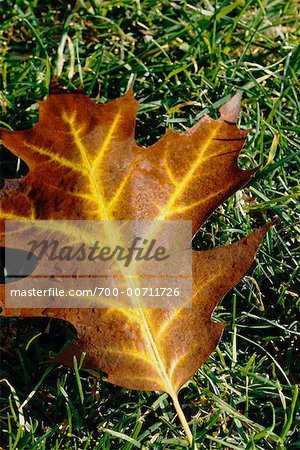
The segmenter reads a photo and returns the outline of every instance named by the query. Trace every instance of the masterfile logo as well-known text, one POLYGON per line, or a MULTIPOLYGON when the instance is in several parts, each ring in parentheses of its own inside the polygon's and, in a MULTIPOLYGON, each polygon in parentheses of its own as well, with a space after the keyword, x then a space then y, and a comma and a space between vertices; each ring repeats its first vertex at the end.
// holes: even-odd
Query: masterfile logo
MULTIPOLYGON (((6 304, 10 307, 48 308, 83 307, 178 307, 184 304, 186 308, 192 293, 191 228, 190 221, 137 221, 6 221, 6 247, 17 247, 27 252, 26 263, 22 270, 22 276, 18 277, 18 273, 8 273, 8 280, 14 280, 6 285, 6 304), (32 260, 36 261, 34 270, 32 270, 32 260)), ((13 266, 8 252, 5 263, 8 268, 13 266)))

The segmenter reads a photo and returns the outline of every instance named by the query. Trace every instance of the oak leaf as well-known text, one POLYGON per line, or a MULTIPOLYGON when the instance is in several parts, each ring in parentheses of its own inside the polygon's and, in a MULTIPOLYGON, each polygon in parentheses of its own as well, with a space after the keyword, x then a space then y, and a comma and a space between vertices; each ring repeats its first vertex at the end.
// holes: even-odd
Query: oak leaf
MULTIPOLYGON (((130 90, 125 96, 105 104, 97 104, 81 93, 53 93, 44 101, 39 102, 39 121, 32 129, 21 131, 2 130, 2 144, 26 162, 30 170, 24 178, 6 181, 1 193, 1 218, 8 220, 63 220, 113 220, 152 219, 167 220, 186 219, 192 221, 194 233, 218 206, 247 182, 256 171, 242 171, 238 165, 238 157, 248 132, 237 128, 236 122, 240 109, 240 93, 236 95, 220 109, 220 117, 217 121, 205 116, 187 132, 177 133, 170 129, 158 142, 146 149, 134 143, 134 131, 138 104, 130 90)), ((171 396, 190 443, 192 435, 177 398, 178 391, 208 357, 218 344, 224 325, 211 320, 212 312, 219 301, 245 274, 251 265, 257 249, 268 228, 265 226, 232 245, 207 251, 193 251, 193 308, 137 309, 124 308, 90 309, 19 309, 5 308, 4 298, 2 315, 26 317, 39 315, 64 319, 72 323, 77 331, 77 340, 55 360, 71 366, 75 354, 79 359, 82 352, 86 352, 84 366, 99 369, 106 373, 109 382, 132 389, 165 391, 171 396)))

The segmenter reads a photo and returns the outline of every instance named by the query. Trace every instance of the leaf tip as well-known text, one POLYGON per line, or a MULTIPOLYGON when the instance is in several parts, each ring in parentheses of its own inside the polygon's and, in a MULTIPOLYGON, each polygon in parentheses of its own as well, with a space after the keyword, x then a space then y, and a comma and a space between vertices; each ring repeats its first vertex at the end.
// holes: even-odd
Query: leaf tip
POLYGON ((129 87, 127 91, 124 96, 125 97, 127 97, 132 98, 138 102, 139 101, 135 98, 134 93, 134 91, 132 87, 129 87))
POLYGON ((251 241, 254 247, 258 248, 258 247, 264 238, 267 233, 271 228, 274 224, 277 219, 275 217, 275 219, 267 223, 261 227, 256 229, 249 235, 245 238, 245 243, 246 245, 248 241, 251 241))
POLYGON ((139 104, 139 100, 137 100, 134 94, 134 91, 132 87, 129 87, 125 94, 119 98, 122 99, 132 102, 137 105, 139 104))
POLYGON ((238 91, 233 97, 220 108, 221 119, 222 119, 227 122, 234 123, 236 123, 239 115, 241 111, 241 104, 242 92, 238 91))

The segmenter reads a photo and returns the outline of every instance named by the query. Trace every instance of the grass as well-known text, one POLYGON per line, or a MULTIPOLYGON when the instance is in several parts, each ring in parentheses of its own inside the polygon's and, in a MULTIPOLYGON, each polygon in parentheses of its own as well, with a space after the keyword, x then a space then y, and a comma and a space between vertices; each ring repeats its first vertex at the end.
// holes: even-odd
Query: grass
MULTIPOLYGON (((243 110, 239 126, 253 128, 239 161, 243 167, 261 166, 252 182, 222 205, 205 224, 195 242, 195 248, 208 248, 232 242, 275 216, 279 218, 261 247, 253 271, 227 295, 213 316, 227 323, 223 338, 217 349, 182 390, 179 395, 199 449, 282 449, 295 450, 300 448, 300 415, 297 385, 300 379, 299 278, 299 133, 299 8, 297 2, 280 0, 194 1, 106 1, 18 1, 2 0, 0 4, 1 72, 1 125, 15 129, 30 127, 37 119, 37 100, 48 95, 50 79, 54 74, 69 91, 79 86, 96 101, 101 102, 118 97, 132 85, 140 104, 136 133, 137 141, 145 146, 155 141, 171 126, 183 131, 208 111, 215 118, 221 102, 238 89, 243 91, 243 110)), ((114 449, 178 449, 189 447, 169 399, 165 394, 131 391, 112 386, 82 369, 80 361, 74 361, 74 370, 50 366, 45 362, 73 337, 74 329, 56 320, 29 319, 23 320, 1 318, 1 367, 0 446, 9 450, 114 449)), ((1 173, 3 177, 21 177, 29 169, 3 147, 1 153, 1 173)))

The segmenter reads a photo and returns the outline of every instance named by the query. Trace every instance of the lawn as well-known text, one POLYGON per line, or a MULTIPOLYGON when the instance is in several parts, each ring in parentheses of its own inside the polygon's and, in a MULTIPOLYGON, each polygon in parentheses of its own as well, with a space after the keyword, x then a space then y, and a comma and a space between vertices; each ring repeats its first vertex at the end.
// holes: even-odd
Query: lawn
MULTIPOLYGON (((240 158, 240 165, 245 168, 260 167, 252 181, 215 211, 199 232, 194 242, 195 249, 208 249, 233 242, 275 217, 278 219, 261 246, 252 270, 223 300, 214 313, 215 320, 226 322, 225 332, 219 346, 180 392, 179 397, 199 449, 295 450, 300 448, 300 405, 297 387, 300 381, 299 272, 300 198, 299 187, 300 150, 299 141, 300 84, 299 5, 296 1, 282 0, 191 1, 115 0, 68 1, 0 0, 1 79, 1 126, 17 130, 31 127, 38 119, 37 101, 48 96, 51 78, 56 77, 69 92, 80 88, 96 102, 105 102, 118 97, 132 87, 140 103, 137 120, 136 139, 139 144, 147 146, 159 139, 169 127, 183 132, 207 113, 216 119, 219 107, 238 90, 243 91, 242 112, 239 123, 240 128, 252 128, 240 158)), ((99 373, 75 367, 72 371, 46 362, 75 336, 72 327, 55 319, 1 319, 0 449, 19 450, 174 449, 188 448, 188 443, 168 395, 160 393, 133 391, 107 384, 99 373)), ((24 176, 28 170, 27 165, 1 146, 1 177, 7 178, 24 176)))

